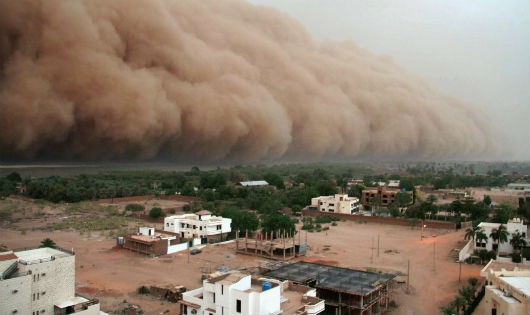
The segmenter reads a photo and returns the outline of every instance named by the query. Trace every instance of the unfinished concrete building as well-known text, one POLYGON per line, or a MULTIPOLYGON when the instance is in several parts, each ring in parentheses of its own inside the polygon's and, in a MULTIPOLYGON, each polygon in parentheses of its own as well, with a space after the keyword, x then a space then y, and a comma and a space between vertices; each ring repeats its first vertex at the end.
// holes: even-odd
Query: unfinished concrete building
MULTIPOLYGON (((296 257, 305 255, 307 248, 306 243, 302 243, 301 236, 298 231, 298 241, 297 236, 286 233, 279 232, 263 233, 253 233, 250 237, 247 231, 244 238, 236 237, 236 253, 252 255, 278 260, 289 260, 296 257)), ((239 232, 235 234, 239 236, 239 232)))
POLYGON ((303 262, 294 263, 282 266, 265 274, 268 277, 282 280, 286 280, 316 288, 317 292, 317 297, 325 300, 326 308, 327 313, 340 315, 357 315, 380 314, 388 308, 388 304, 392 293, 395 275, 360 271, 356 270, 319 264, 303 262))

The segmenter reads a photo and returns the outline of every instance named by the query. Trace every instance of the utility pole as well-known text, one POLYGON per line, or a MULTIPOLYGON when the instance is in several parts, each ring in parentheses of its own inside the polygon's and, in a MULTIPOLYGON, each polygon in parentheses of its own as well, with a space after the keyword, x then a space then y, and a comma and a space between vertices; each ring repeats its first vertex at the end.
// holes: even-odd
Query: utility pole
POLYGON ((371 253, 371 263, 373 264, 374 253, 373 253, 375 248, 374 245, 374 239, 372 236, 372 240, 371 253))
POLYGON ((407 288, 406 293, 409 294, 410 292, 410 260, 408 260, 407 263, 407 288))
POLYGON ((380 251, 380 233, 378 233, 377 244, 377 257, 379 257, 380 251))
POLYGON ((436 271, 436 241, 434 241, 433 244, 433 271, 436 271))
POLYGON ((459 260, 459 284, 461 281, 461 277, 462 265, 462 261, 459 260))

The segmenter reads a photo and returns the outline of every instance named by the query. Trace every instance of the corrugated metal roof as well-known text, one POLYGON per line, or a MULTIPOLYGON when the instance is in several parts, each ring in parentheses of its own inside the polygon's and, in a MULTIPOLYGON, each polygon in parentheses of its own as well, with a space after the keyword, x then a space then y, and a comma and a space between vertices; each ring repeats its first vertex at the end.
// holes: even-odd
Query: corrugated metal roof
POLYGON ((266 186, 270 184, 266 181, 264 180, 260 180, 258 181, 243 181, 239 183, 242 186, 266 186))

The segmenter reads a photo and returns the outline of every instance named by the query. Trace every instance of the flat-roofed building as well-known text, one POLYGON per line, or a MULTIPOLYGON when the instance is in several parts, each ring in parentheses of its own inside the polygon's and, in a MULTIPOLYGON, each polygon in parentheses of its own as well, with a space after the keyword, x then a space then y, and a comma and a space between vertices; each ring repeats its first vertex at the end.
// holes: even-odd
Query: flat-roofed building
POLYGON ((323 196, 312 198, 311 203, 311 208, 317 208, 320 212, 339 213, 352 214, 359 211, 360 207, 359 199, 354 197, 350 197, 346 194, 336 194, 333 196, 323 196))
POLYGON ((76 295, 75 290, 75 254, 64 250, 49 248, 39 248, 21 251, 0 253, 0 314, 46 315, 51 314, 59 315, 68 314, 89 315, 100 315, 99 301, 95 299, 90 299, 76 295))
POLYGON ((362 205, 365 210, 374 210, 378 207, 387 208, 396 201, 396 196, 401 193, 409 194, 412 203, 413 197, 413 191, 402 190, 395 188, 390 188, 385 185, 376 188, 366 189, 362 191, 361 202, 362 205))
POLYGON ((485 249, 489 251, 494 250, 496 251, 498 246, 498 252, 504 254, 509 254, 513 253, 513 247, 509 242, 512 237, 514 233, 520 233, 524 239, 528 242, 527 235, 527 225, 519 218, 514 218, 509 220, 507 224, 504 224, 508 233, 508 241, 499 244, 493 240, 490 235, 493 230, 498 230, 501 225, 500 223, 482 222, 476 227, 483 229, 485 234, 488 238, 485 243, 483 241, 482 243, 476 242, 475 245, 475 249, 485 249))
POLYGON ((510 315, 526 315, 530 313, 530 267, 509 262, 500 262, 492 260, 482 269, 481 274, 486 280, 485 294, 475 311, 474 314, 479 315, 501 314, 510 315))
POLYGON ((201 243, 209 243, 219 241, 226 239, 227 235, 231 232, 231 219, 218 216, 213 216, 208 210, 202 210, 196 213, 192 214, 175 215, 164 218, 164 231, 176 233, 182 238, 192 239, 201 238, 201 243))
POLYGON ((124 248, 148 255, 158 256, 175 253, 186 249, 195 245, 200 244, 200 239, 191 239, 181 238, 180 234, 167 231, 163 231, 150 227, 140 227, 136 234, 126 236, 122 245, 124 248))
POLYGON ((324 301, 316 297, 316 291, 306 286, 296 285, 288 281, 279 281, 274 279, 258 278, 253 278, 249 275, 239 272, 227 273, 214 274, 203 280, 203 287, 182 294, 181 309, 181 314, 186 315, 196 314, 217 315, 263 315, 278 314, 293 315, 300 314, 315 315, 324 311, 324 301))

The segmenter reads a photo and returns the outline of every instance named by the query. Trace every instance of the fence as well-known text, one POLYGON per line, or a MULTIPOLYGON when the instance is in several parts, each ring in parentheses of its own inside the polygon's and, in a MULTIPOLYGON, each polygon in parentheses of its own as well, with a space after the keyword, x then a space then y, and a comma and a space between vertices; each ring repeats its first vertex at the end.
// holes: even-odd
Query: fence
MULTIPOLYGON (((407 226, 420 226, 422 221, 419 219, 399 218, 393 217, 368 216, 354 215, 339 213, 330 213, 322 212, 311 210, 302 210, 302 214, 305 216, 316 217, 325 215, 337 217, 337 218, 352 221, 361 221, 369 223, 385 224, 407 226)), ((434 229, 438 229, 455 230, 457 225, 453 222, 430 220, 423 220, 424 224, 426 224, 428 228, 434 229)))

